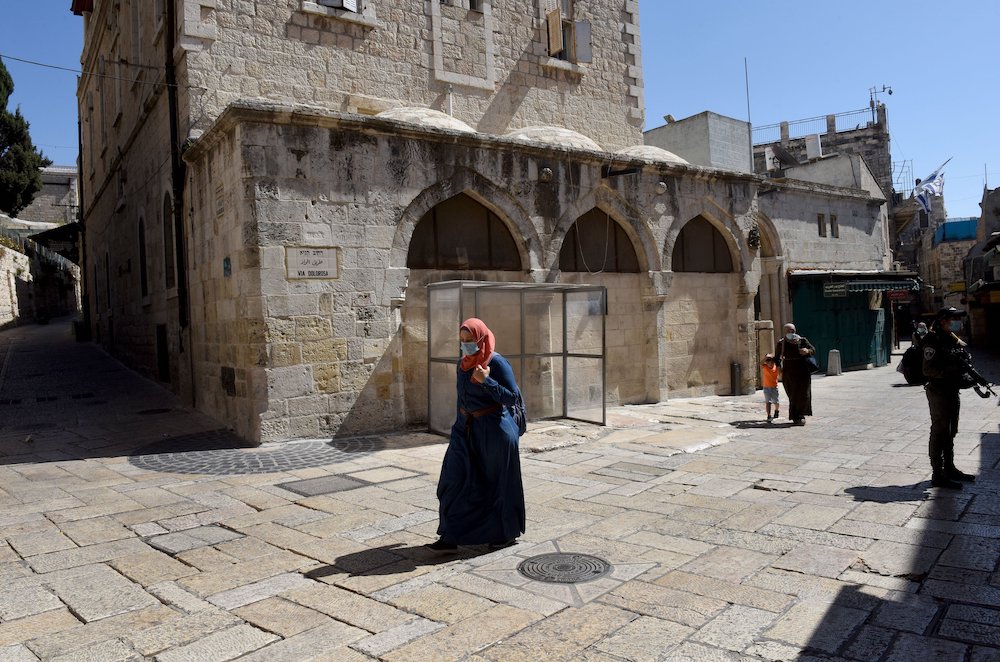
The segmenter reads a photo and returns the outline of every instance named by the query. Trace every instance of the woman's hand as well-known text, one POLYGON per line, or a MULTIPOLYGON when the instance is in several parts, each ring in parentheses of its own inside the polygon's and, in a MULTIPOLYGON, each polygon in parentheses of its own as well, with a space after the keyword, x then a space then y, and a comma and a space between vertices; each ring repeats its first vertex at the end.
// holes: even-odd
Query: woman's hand
POLYGON ((804 356, 808 356, 812 352, 807 348, 803 347, 799 349, 799 351, 800 355, 804 356))
POLYGON ((476 365, 474 369, 472 377, 473 382, 481 385, 490 374, 490 368, 487 366, 476 365))

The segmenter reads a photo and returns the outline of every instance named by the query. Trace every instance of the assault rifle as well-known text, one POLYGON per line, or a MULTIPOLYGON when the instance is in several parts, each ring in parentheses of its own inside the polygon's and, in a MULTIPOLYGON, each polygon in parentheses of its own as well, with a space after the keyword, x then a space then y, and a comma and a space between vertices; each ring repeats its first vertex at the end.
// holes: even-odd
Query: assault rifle
POLYGON ((967 352, 963 352, 963 357, 965 361, 965 374, 974 382, 972 387, 981 398, 986 398, 998 395, 992 389, 993 384, 986 379, 983 375, 976 370, 972 363, 971 355, 967 352))

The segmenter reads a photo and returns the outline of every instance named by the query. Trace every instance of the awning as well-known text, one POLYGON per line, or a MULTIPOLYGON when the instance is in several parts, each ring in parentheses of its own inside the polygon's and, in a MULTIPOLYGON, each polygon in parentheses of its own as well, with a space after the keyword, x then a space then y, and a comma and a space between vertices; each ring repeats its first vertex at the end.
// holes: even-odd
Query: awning
POLYGON ((916 280, 911 278, 907 278, 896 281, 878 280, 867 281, 861 280, 851 280, 846 282, 848 292, 880 292, 894 290, 920 290, 920 285, 916 280))

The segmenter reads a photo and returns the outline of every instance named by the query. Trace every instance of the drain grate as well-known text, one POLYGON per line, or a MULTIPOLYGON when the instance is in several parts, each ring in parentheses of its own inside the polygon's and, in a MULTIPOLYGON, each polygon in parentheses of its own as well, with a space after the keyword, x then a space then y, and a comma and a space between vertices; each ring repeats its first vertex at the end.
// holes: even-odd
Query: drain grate
POLYGON ((562 583, 566 584, 579 583, 594 580, 607 575, 613 567, 605 560, 592 555, 573 553, 552 553, 535 556, 522 561, 517 568, 518 572, 523 576, 529 579, 550 583, 562 583))
POLYGON ((354 489, 370 485, 369 482, 343 476, 334 475, 276 484, 276 487, 285 489, 307 497, 316 496, 354 489))

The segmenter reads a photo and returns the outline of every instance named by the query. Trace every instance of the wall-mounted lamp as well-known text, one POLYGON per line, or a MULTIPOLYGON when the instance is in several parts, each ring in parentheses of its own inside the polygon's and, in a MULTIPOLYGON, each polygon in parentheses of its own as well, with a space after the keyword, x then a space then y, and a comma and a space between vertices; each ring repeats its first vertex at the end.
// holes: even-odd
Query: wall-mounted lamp
POLYGON ((539 181, 544 182, 548 182, 552 181, 553 177, 553 173, 552 169, 547 167, 543 167, 539 172, 539 181))

